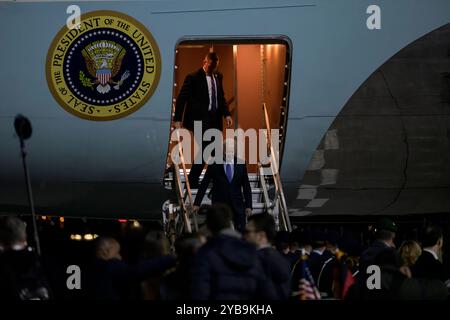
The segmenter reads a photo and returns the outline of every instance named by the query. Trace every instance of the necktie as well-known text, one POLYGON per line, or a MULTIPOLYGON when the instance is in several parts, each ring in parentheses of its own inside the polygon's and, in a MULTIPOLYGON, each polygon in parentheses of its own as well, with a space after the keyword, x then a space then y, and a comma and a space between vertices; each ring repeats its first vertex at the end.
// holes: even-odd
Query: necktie
POLYGON ((214 113, 217 111, 216 98, 216 90, 214 76, 215 75, 211 74, 211 112, 214 113))
POLYGON ((231 183, 233 177, 232 172, 232 164, 228 163, 226 163, 226 175, 229 182, 231 183))

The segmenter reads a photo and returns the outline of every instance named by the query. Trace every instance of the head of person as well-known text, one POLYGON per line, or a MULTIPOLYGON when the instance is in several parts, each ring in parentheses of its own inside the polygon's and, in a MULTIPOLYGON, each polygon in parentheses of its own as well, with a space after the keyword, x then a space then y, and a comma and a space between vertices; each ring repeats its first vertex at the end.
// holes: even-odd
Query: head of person
POLYGON ((195 254, 201 246, 200 241, 195 234, 184 234, 178 238, 175 242, 175 249, 179 263, 183 264, 187 264, 190 260, 195 254))
POLYGON ((120 252, 121 247, 120 246, 119 242, 113 238, 107 237, 101 237, 96 240, 95 249, 95 255, 98 259, 107 261, 115 259, 120 260, 122 259, 120 252))
POLYGON ((289 244, 290 239, 290 235, 288 231, 283 230, 276 232, 275 241, 275 245, 278 251, 284 254, 285 254, 289 253, 290 249, 289 244))
POLYGON ((300 246, 297 235, 295 231, 296 230, 294 230, 290 232, 289 239, 289 248, 291 252, 296 252, 300 250, 300 246))
POLYGON ((143 249, 144 257, 149 258, 163 256, 170 254, 170 244, 164 232, 159 230, 154 230, 147 233, 145 237, 144 242, 143 249))
POLYGON ((223 150, 224 160, 229 161, 233 161, 234 157, 235 159, 237 145, 234 139, 228 138, 224 140, 223 145, 223 150))
POLYGON ((15 249, 22 249, 27 246, 27 242, 26 225, 22 220, 16 217, 12 216, 5 217, 0 217, 0 249, 4 250, 15 249))
POLYGON ((390 219, 386 218, 383 218, 378 221, 376 231, 375 237, 377 241, 382 241, 387 245, 390 247, 394 248, 395 246, 394 240, 397 231, 397 227, 395 223, 390 219))
POLYGON ((326 237, 325 233, 321 230, 317 228, 312 230, 312 249, 315 250, 322 251, 326 249, 326 237))
POLYGON ((413 240, 407 240, 402 243, 398 250, 398 252, 402 260, 404 265, 410 267, 414 265, 421 254, 422 252, 420 245, 415 241, 413 240))
POLYGON ((245 233, 245 240, 254 244, 260 246, 270 245, 274 239, 276 234, 275 222, 272 216, 266 213, 261 214, 256 214, 249 217, 248 222, 246 226, 245 233))
POLYGON ((441 249, 443 245, 443 232, 441 228, 435 225, 429 225, 424 228, 422 232, 421 242, 424 249, 430 249, 438 253, 441 249))
POLYGON ((219 59, 216 53, 214 52, 209 52, 205 57, 203 61, 203 67, 204 71, 208 74, 212 74, 212 73, 216 72, 217 68, 219 64, 219 59))
POLYGON ((226 205, 222 204, 217 204, 208 207, 208 211, 206 215, 206 223, 207 227, 213 236, 217 235, 223 230, 227 229, 232 228, 232 212, 230 208, 226 205))
POLYGON ((338 232, 334 230, 331 230, 327 232, 326 237, 326 249, 329 251, 334 253, 339 250, 338 242, 339 242, 340 237, 338 232))
POLYGON ((297 242, 298 242, 300 249, 303 253, 303 254, 307 254, 309 255, 312 251, 312 243, 313 241, 312 236, 313 236, 312 232, 310 228, 296 228, 298 229, 294 230, 296 233, 297 242))

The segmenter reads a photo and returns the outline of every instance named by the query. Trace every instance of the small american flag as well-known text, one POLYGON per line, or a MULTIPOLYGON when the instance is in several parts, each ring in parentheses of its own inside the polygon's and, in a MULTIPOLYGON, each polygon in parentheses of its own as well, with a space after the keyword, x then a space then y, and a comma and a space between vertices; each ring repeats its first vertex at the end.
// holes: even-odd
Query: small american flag
POLYGON ((306 261, 302 261, 300 267, 299 294, 300 300, 320 300, 321 298, 320 293, 318 289, 315 284, 314 280, 307 265, 306 261))

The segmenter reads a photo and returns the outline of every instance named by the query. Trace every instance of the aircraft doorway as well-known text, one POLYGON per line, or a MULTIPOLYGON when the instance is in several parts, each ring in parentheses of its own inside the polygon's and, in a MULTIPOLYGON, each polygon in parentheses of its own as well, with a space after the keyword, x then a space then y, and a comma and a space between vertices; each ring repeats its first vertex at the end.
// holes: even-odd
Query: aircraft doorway
MULTIPOLYGON (((222 39, 218 40, 204 39, 191 39, 180 41, 175 50, 174 75, 172 114, 170 133, 173 129, 173 121, 175 102, 187 75, 194 72, 202 67, 202 61, 208 52, 216 52, 219 58, 218 72, 223 75, 223 88, 233 122, 232 128, 246 130, 252 128, 257 130, 266 128, 266 122, 262 106, 265 104, 271 129, 278 129, 280 134, 279 157, 281 164, 286 129, 288 109, 291 47, 289 41, 284 38, 256 39, 222 39)), ((166 177, 172 166, 170 152, 174 145, 169 142, 166 172, 166 177)), ((257 164, 248 164, 248 170, 253 173, 257 171, 257 164)), ((194 159, 193 146, 190 151, 192 160, 194 159)), ((246 147, 246 161, 248 158, 248 148, 246 147)), ((190 165, 186 164, 188 170, 190 165)))

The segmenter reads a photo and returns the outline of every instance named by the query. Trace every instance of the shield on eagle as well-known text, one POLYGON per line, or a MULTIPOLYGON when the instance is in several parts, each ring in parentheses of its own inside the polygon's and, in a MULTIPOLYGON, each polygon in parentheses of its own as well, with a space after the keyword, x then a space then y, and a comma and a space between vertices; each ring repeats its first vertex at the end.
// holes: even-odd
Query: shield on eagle
POLYGON ((96 72, 96 76, 101 85, 104 86, 107 84, 111 77, 111 69, 98 69, 96 72))

